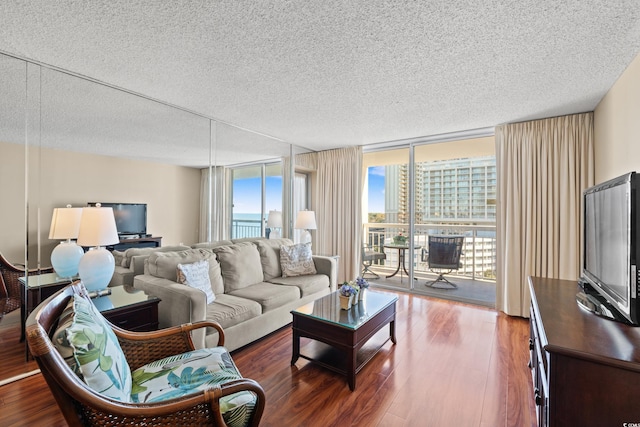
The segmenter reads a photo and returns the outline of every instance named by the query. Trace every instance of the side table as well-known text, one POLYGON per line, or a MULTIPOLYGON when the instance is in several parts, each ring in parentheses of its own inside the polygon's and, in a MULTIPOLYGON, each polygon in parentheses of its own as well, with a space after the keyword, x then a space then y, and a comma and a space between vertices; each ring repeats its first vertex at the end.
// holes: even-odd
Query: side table
POLYGON ((148 296, 142 291, 126 285, 111 287, 111 294, 93 298, 94 305, 99 309, 105 318, 115 325, 123 329, 140 332, 143 331, 152 331, 158 329, 158 306, 160 299, 152 296, 148 296))

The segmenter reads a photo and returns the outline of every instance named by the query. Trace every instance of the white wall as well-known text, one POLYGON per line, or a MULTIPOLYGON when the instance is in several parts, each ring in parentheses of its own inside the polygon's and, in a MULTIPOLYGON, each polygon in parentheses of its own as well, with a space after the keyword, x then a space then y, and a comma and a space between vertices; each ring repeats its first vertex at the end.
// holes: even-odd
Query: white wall
POLYGON ((640 171, 640 55, 638 55, 608 92, 598 105, 594 112, 595 158, 595 182, 599 183, 631 171, 640 171))
MULTIPOLYGON (((148 204, 147 232, 156 236, 161 236, 163 245, 197 243, 200 202, 200 170, 191 168, 49 149, 33 150, 29 155, 30 170, 29 179, 29 266, 35 266, 38 245, 42 248, 40 265, 50 266, 49 255, 58 242, 47 239, 53 208, 69 204, 80 207, 90 202, 129 202, 144 203, 148 204)), ((25 229, 24 224, 24 146, 13 144, 0 143, 0 192, 4 196, 0 213, 0 252, 14 262, 22 262, 24 258, 25 229), (10 193, 1 189, 10 189, 10 193)))

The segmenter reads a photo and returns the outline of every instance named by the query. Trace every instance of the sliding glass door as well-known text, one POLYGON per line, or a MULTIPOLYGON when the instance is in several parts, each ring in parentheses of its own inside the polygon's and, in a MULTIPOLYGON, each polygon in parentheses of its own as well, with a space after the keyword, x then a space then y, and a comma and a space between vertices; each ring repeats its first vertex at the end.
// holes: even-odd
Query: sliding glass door
MULTIPOLYGON (((459 295, 458 288, 442 280, 436 281, 442 273, 453 282, 473 281, 470 287, 477 293, 478 281, 495 281, 495 259, 496 169, 493 137, 478 138, 435 143, 411 144, 405 148, 365 153, 364 158, 366 181, 364 207, 367 216, 364 220, 363 248, 383 253, 384 257, 368 255, 375 260, 363 262, 363 271, 378 285, 431 292, 434 287, 444 291, 443 297, 459 295), (430 240, 453 241, 456 235, 463 238, 459 259, 452 260, 446 268, 434 267, 440 255, 430 249, 430 240)), ((461 299, 472 300, 470 296, 461 299)))
POLYGON ((239 167, 231 169, 231 194, 232 200, 231 211, 231 226, 229 235, 233 239, 266 236, 266 223, 268 212, 272 210, 282 211, 282 196, 283 192, 282 169, 282 163, 272 163, 239 167))

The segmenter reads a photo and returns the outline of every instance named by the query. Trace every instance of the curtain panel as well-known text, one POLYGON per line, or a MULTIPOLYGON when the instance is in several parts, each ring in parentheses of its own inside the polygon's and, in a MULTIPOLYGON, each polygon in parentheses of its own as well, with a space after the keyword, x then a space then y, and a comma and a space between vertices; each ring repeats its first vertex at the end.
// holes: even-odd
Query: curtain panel
POLYGON ((528 317, 530 301, 527 277, 532 276, 576 280, 580 273, 582 216, 581 211, 582 191, 593 185, 594 177, 593 142, 593 113, 579 114, 520 123, 500 125, 496 129, 496 159, 498 179, 497 234, 497 265, 496 308, 510 315, 528 317))
POLYGON ((226 214, 225 175, 226 171, 223 166, 211 167, 213 179, 210 183, 210 177, 209 168, 201 170, 200 218, 199 225, 199 242, 205 242, 226 239, 228 234, 226 224, 226 214))
POLYGON ((362 147, 350 147, 348 148, 324 151, 317 153, 317 171, 316 212, 318 229, 316 235, 316 241, 317 253, 327 255, 339 255, 339 267, 338 282, 355 279, 359 274, 359 262, 362 227, 361 209, 362 185, 362 147))

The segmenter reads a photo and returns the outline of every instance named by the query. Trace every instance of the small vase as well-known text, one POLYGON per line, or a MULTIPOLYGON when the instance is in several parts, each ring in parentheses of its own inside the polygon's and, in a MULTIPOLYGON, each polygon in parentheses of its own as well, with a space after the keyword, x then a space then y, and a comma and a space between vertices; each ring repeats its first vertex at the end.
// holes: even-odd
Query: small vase
POLYGON ((364 295, 366 290, 365 288, 361 288, 359 292, 358 293, 358 300, 361 301, 364 299, 364 295))
POLYGON ((339 295, 340 305, 341 309, 345 310, 349 310, 351 306, 351 296, 347 296, 339 295))

